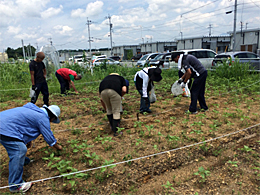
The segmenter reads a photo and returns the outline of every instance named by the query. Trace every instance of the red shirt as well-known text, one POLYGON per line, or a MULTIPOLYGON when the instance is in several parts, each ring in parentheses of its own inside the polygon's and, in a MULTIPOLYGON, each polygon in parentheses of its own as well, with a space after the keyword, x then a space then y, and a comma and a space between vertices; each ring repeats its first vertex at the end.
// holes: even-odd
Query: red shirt
POLYGON ((69 75, 73 75, 74 77, 74 79, 77 75, 78 74, 74 71, 70 69, 66 68, 60 68, 62 69, 58 69, 57 72, 58 74, 62 76, 65 80, 69 80, 70 81, 71 80, 69 76, 69 75))

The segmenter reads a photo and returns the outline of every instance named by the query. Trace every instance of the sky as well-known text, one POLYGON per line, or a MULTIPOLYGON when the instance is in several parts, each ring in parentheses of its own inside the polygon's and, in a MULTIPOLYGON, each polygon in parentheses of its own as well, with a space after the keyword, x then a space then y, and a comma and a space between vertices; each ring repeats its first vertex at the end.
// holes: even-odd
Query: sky
MULTIPOLYGON (((205 36, 221 36, 233 31, 234 21, 234 10, 235 0, 127 0, 77 0, 75 1, 69 0, 0 0, 0 53, 9 47, 15 49, 22 46, 22 40, 25 45, 31 45, 39 48, 52 42, 53 46, 58 50, 65 49, 88 49, 111 48, 109 17, 112 25, 112 46, 133 45, 137 45, 146 42, 155 42, 174 41, 178 39, 205 36), (229 11, 233 11, 231 14, 225 14, 229 11), (89 36, 91 41, 89 46, 89 36)), ((241 30, 241 21, 242 23, 242 30, 260 28, 260 0, 237 0, 237 14, 236 27, 237 31, 241 30)))

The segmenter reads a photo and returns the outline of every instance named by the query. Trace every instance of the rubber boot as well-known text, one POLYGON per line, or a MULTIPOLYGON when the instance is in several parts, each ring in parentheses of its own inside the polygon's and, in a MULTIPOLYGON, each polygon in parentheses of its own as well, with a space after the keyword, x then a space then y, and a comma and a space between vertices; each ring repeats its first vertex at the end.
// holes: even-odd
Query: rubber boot
POLYGON ((117 127, 120 127, 120 119, 113 119, 113 124, 112 129, 114 133, 114 136, 118 136, 119 134, 117 132, 118 128, 117 130, 117 127))
POLYGON ((111 130, 112 130, 113 124, 113 115, 111 114, 112 115, 107 115, 108 120, 110 125, 111 130))

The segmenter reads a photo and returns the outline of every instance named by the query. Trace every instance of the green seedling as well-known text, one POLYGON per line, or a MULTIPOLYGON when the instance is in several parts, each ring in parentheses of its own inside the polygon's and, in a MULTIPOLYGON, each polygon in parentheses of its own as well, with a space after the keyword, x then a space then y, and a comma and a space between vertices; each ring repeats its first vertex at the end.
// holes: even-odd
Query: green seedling
POLYGON ((99 158, 99 157, 95 152, 91 154, 89 150, 84 151, 87 153, 85 154, 84 154, 88 159, 89 165, 91 166, 92 165, 94 160, 98 160, 99 158))
POLYGON ((191 134, 195 133, 198 134, 202 134, 204 133, 200 130, 194 130, 194 129, 189 133, 191 134))
POLYGON ((238 167, 237 163, 239 162, 237 161, 232 161, 230 160, 226 163, 228 163, 235 167, 238 167))
POLYGON ((141 143, 143 142, 140 138, 138 139, 136 139, 136 146, 137 146, 141 143))
MULTIPOLYGON (((123 161, 131 160, 132 158, 133 157, 129 154, 127 155, 123 158, 123 161)), ((132 161, 127 162, 128 165, 130 166, 132 163, 132 161)))
POLYGON ((206 176, 207 178, 210 174, 210 171, 206 170, 202 167, 199 167, 198 172, 195 172, 194 175, 198 175, 202 178, 201 179, 199 182, 205 183, 206 179, 206 176))
POLYGON ((172 184, 168 181, 167 182, 167 183, 161 186, 164 187, 166 190, 168 194, 169 192, 170 189, 175 191, 175 190, 172 186, 174 185, 172 184))
POLYGON ((240 148, 237 150, 240 150, 244 152, 250 152, 254 150, 249 147, 245 145, 244 144, 244 148, 240 148))
POLYGON ((53 165, 54 161, 57 161, 61 159, 62 158, 56 157, 54 157, 54 153, 51 153, 50 157, 45 157, 41 158, 47 161, 49 161, 48 166, 47 164, 48 167, 51 166, 52 163, 53 165))

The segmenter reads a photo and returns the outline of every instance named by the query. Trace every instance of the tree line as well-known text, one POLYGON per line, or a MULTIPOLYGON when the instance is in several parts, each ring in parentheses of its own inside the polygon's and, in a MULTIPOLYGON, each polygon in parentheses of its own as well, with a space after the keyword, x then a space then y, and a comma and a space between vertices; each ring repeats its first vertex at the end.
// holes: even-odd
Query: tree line
POLYGON ((14 49, 9 47, 6 49, 6 53, 7 53, 9 59, 12 58, 16 60, 18 59, 22 59, 24 58, 24 54, 26 59, 30 58, 35 55, 36 48, 32 47, 34 46, 28 45, 26 46, 24 46, 24 53, 23 52, 23 47, 18 47, 20 48, 14 49))

